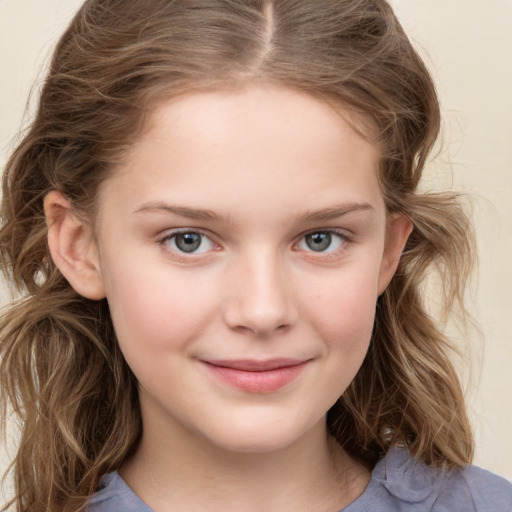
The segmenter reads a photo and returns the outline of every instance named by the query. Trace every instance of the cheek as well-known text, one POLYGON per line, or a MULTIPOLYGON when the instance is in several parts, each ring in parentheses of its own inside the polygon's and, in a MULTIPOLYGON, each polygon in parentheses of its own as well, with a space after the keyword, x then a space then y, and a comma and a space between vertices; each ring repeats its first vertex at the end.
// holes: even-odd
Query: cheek
POLYGON ((155 355, 171 348, 183 348, 197 337, 204 327, 215 315, 215 296, 207 286, 202 286, 186 274, 173 272, 171 268, 164 268, 148 265, 136 272, 125 272, 133 265, 124 265, 117 263, 109 273, 109 280, 106 287, 108 301, 116 333, 121 347, 127 360, 139 357, 155 355), (124 272, 119 271, 124 268, 124 272))
MULTIPOLYGON (((306 392, 309 403, 317 403, 320 411, 324 414, 343 394, 355 377, 361 366, 367 353, 371 338, 374 322, 377 297, 377 273, 370 266, 363 269, 355 264, 331 273, 328 279, 317 279, 314 289, 312 280, 308 280, 309 284, 310 300, 303 300, 302 317, 308 325, 308 332, 312 334, 311 338, 321 340, 319 361, 322 369, 306 392), (311 289, 316 292, 311 295, 311 289)), ((307 298, 307 287, 301 290, 302 297, 307 298)))
POLYGON ((359 271, 355 268, 345 270, 331 277, 329 281, 323 288, 318 290, 311 302, 311 308, 310 312, 315 318, 314 322, 322 332, 324 338, 329 344, 342 345, 348 349, 355 348, 364 340, 369 341, 372 332, 378 295, 377 290, 378 272, 371 268, 367 268, 359 271))
POLYGON ((347 267, 331 275, 328 284, 317 290, 310 304, 310 321, 323 343, 326 364, 323 385, 325 394, 329 397, 329 407, 343 394, 360 369, 368 350, 373 330, 377 298, 378 265, 347 265, 347 267))

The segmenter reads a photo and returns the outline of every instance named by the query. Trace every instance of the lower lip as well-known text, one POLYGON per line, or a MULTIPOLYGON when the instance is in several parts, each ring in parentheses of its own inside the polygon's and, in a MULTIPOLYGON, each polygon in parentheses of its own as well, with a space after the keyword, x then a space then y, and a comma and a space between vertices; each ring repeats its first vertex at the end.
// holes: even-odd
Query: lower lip
POLYGON ((306 365, 307 361, 295 365, 282 367, 270 370, 260 371, 249 371, 214 365, 206 362, 202 363, 214 377, 231 386, 250 393, 269 393, 274 392, 286 386, 298 377, 306 365))

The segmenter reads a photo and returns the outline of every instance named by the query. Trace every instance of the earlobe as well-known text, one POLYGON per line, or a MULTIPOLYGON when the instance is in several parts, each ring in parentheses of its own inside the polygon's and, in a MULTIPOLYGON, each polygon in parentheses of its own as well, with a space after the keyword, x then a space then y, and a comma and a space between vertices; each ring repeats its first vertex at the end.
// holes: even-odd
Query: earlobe
POLYGON ((387 228, 386 235, 386 239, 379 276, 378 291, 379 295, 383 293, 389 284, 397 269, 402 253, 413 227, 411 220, 403 214, 393 214, 390 218, 387 228))
POLYGON ((70 201, 63 196, 59 191, 53 190, 46 195, 44 201, 44 209, 48 230, 48 242, 50 253, 55 264, 76 292, 89 299, 99 300, 105 297, 105 293, 100 268, 97 248, 89 225, 84 223, 77 218, 72 209, 70 201))

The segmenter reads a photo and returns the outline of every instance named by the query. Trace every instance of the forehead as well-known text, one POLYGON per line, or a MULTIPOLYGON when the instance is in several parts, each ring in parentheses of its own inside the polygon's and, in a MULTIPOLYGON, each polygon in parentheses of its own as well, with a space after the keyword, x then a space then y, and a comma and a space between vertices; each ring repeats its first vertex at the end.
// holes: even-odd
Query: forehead
POLYGON ((165 199, 166 194, 182 202, 193 200, 211 208, 235 204, 285 202, 295 203, 297 199, 312 203, 306 208, 315 208, 315 201, 344 200, 382 203, 377 174, 380 156, 377 147, 357 133, 341 114, 328 104, 310 95, 282 87, 270 86, 252 86, 234 90, 220 90, 190 93, 162 101, 155 106, 140 137, 136 141, 118 170, 109 181, 116 184, 117 196, 122 189, 127 193, 122 197, 140 202, 165 199))
MULTIPOLYGON (((362 113, 356 113, 348 106, 340 104, 331 98, 321 98, 306 92, 271 83, 249 83, 236 87, 228 84, 224 87, 196 90, 190 93, 182 93, 170 98, 165 98, 155 101, 149 115, 146 119, 142 138, 155 136, 156 132, 171 128, 171 124, 179 129, 184 137, 191 139, 209 134, 213 136, 221 135, 237 123, 247 129, 241 135, 247 135, 244 141, 249 142, 264 129, 265 134, 279 131, 280 138, 284 138, 288 133, 290 139, 300 135, 309 140, 312 144, 321 139, 328 141, 340 134, 352 136, 356 140, 356 134, 369 143, 373 150, 379 150, 374 122, 362 113), (192 133, 184 133, 189 128, 192 133)), ((233 133, 228 133, 229 138, 233 141, 233 133)))

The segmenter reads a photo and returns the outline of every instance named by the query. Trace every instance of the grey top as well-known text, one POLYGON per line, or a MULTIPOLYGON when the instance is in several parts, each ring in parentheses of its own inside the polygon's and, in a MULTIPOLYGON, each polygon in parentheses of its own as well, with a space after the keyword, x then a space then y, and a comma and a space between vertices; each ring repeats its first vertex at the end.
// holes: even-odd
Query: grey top
MULTIPOLYGON (((339 512, 512 512, 512 483, 485 470, 471 466, 462 471, 445 472, 430 468, 421 462, 411 459, 406 448, 394 448, 375 466, 370 482, 362 495, 339 512)), ((102 478, 102 487, 91 499, 87 512, 153 512, 150 508, 131 490, 118 473, 111 473, 102 478)))

